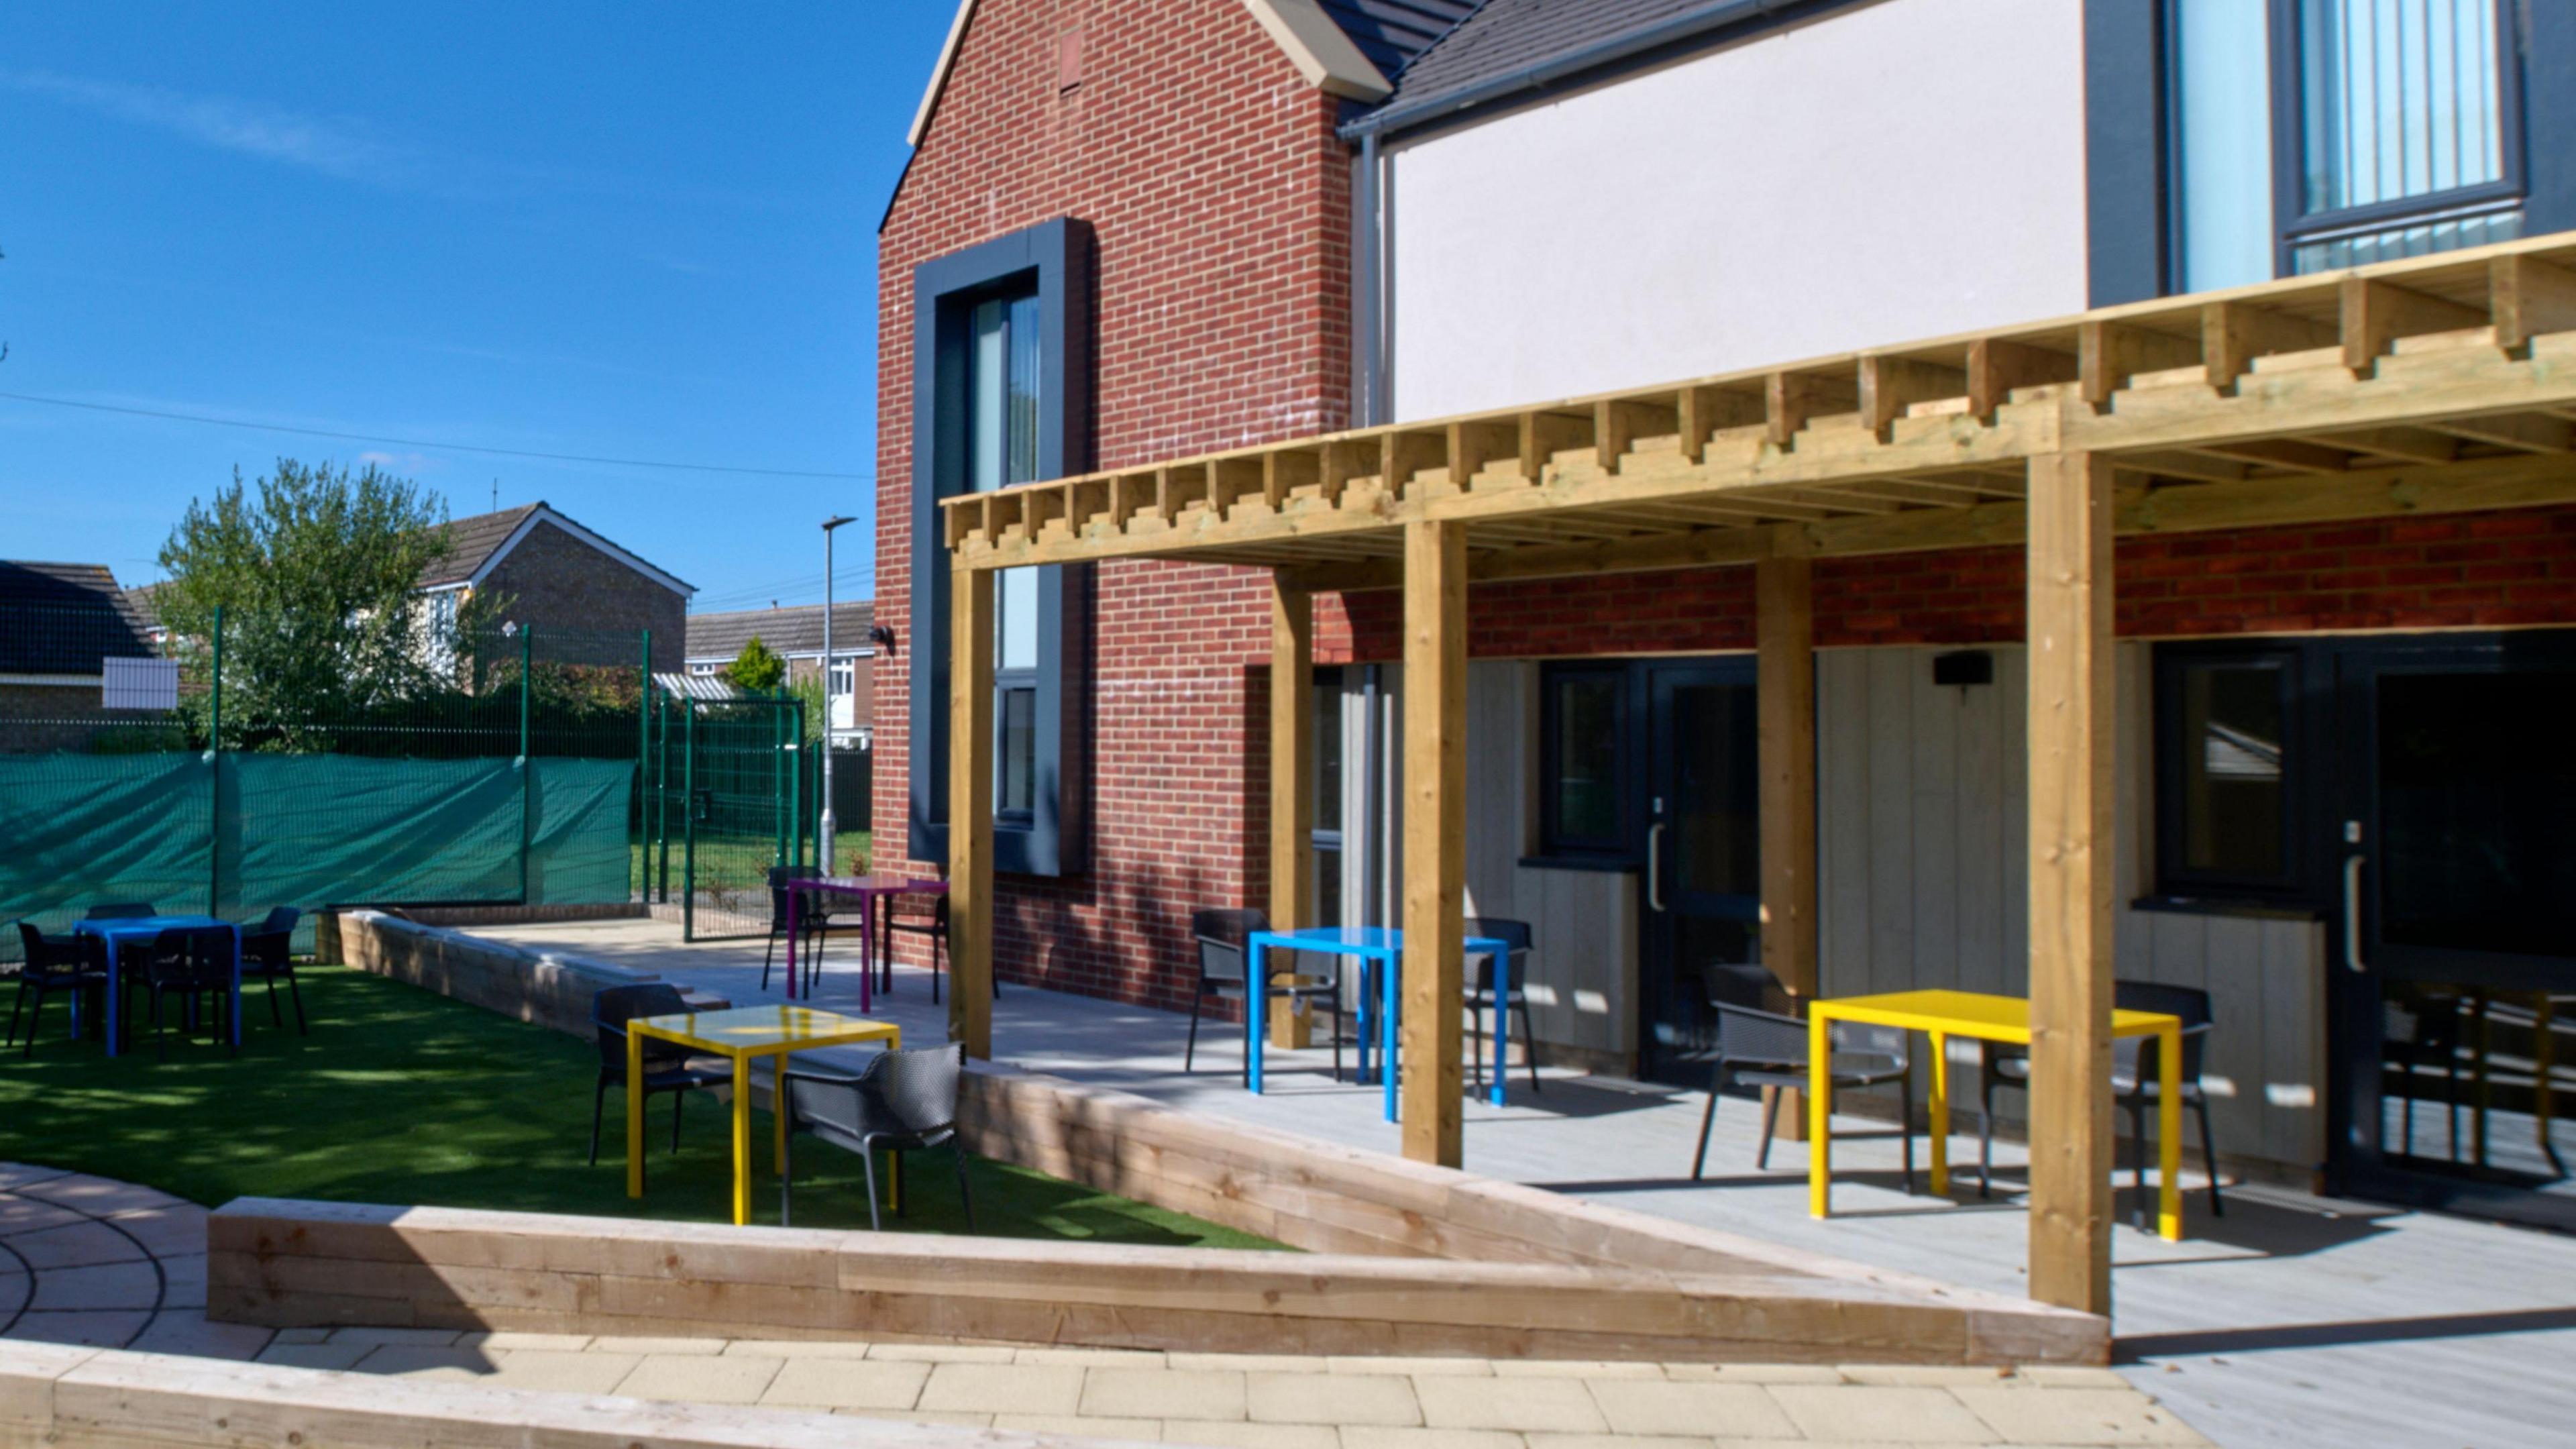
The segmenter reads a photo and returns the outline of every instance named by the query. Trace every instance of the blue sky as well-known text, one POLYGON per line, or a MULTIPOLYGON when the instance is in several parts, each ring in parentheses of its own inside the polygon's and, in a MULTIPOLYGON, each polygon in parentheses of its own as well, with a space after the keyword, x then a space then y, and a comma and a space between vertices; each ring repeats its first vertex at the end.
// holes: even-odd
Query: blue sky
MULTIPOLYGON (((458 516, 542 498, 696 585, 701 611, 820 599, 822 517, 867 513, 873 467, 874 228, 905 157, 904 132, 952 12, 947 0, 817 0, 808 4, 164 4, 8 0, 0 25, 0 392, 441 444, 338 441, 0 400, 0 557, 105 562, 128 584, 159 576, 153 557, 188 500, 285 456, 375 461, 442 493, 458 516), (762 477, 476 455, 456 446, 857 475, 850 479, 762 477)), ((839 559, 842 596, 869 592, 867 537, 849 530, 839 559)))

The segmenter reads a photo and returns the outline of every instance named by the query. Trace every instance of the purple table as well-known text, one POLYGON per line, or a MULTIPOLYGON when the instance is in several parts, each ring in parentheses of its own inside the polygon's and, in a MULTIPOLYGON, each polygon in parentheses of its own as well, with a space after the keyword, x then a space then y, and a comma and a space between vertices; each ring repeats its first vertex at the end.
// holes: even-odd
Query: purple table
POLYGON ((798 877, 788 881, 788 916, 787 987, 790 999, 798 996, 797 917, 802 895, 808 892, 856 898, 860 903, 863 927, 863 968, 861 978, 860 1011, 872 1009, 873 983, 876 971, 877 901, 883 897, 909 893, 945 895, 949 886, 945 880, 882 875, 851 877, 798 877))

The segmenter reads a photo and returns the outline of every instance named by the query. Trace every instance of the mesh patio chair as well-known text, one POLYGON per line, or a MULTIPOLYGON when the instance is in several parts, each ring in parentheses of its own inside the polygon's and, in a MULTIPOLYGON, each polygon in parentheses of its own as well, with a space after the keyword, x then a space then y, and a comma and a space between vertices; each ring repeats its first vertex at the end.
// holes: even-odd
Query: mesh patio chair
POLYGON ((78 936, 48 937, 29 921, 16 921, 25 957, 17 969, 18 991, 12 1005, 7 1042, 16 1043, 21 1008, 27 1010, 27 1039, 21 1055, 31 1054, 45 997, 58 992, 84 992, 103 999, 106 977, 103 952, 96 938, 78 936))
POLYGON ((152 904, 143 902, 99 903, 87 909, 86 920, 134 919, 149 918, 159 913, 152 904))
MULTIPOLYGON (((1810 1047, 1809 1024, 1800 1018, 1714 1002, 1715 1043, 1707 1053, 1713 1075, 1690 1176, 1700 1181, 1719 1095, 1734 1085, 1804 1090, 1809 1084, 1810 1047)), ((1908 1034, 1901 1029, 1845 1022, 1833 1024, 1830 1080, 1835 1090, 1895 1083, 1899 1089, 1905 1188, 1910 1196, 1914 1191, 1913 1099, 1908 1034)), ((1767 1169, 1767 1156, 1774 1134, 1777 1103, 1765 1103, 1756 1169, 1767 1169)))
POLYGON ((1525 986, 1526 966, 1535 935, 1529 922, 1505 918, 1470 917, 1464 921, 1465 935, 1505 941, 1510 948, 1503 961, 1502 981, 1495 981, 1496 962, 1490 955, 1470 957, 1471 976, 1466 995, 1474 1047, 1472 1057, 1475 1084, 1481 1088, 1484 1080, 1483 1021, 1486 1010, 1493 1013, 1493 1033, 1507 1042, 1507 1013, 1518 1012, 1531 1091, 1541 1091, 1525 986))
POLYGON ((877 1150, 892 1152, 897 1184, 901 1182, 902 1153, 948 1145, 952 1151, 966 1227, 974 1230, 967 1161, 955 1119, 965 1066, 963 1044, 952 1043, 941 1047, 881 1052, 856 1074, 793 1066, 783 1075, 787 1097, 789 1156, 781 1163, 781 1226, 791 1222, 792 1142, 800 1131, 859 1155, 865 1175, 871 1230, 882 1230, 874 1157, 877 1150))
MULTIPOLYGON (((2202 1083, 2203 1042, 2213 1025, 2210 993, 2198 988, 2124 980, 2114 982, 2114 1008, 2174 1015, 2182 1021, 2181 1099, 2198 1117, 2212 1216, 2224 1216, 2207 1100, 2202 1083)), ((2134 1195, 2133 1222, 2143 1229, 2147 1208, 2145 1129, 2149 1109, 2161 1099, 2159 1054, 2154 1037, 2127 1037, 2113 1041, 2112 1085, 2115 1099, 2128 1118, 2134 1195)), ((1990 1196, 1993 1096, 1997 1090, 2028 1091, 2030 1069, 2027 1049, 2013 1044, 1986 1043, 1981 1056, 1979 1196, 1990 1196)))
POLYGON ((2400 996, 2393 993, 2383 1003, 2383 1060, 2401 1071, 2406 1089, 2401 1100, 2401 1155, 2413 1156, 2414 1117, 2418 1090, 2426 1074, 2438 1068, 2442 1075, 2442 1100, 2447 1116, 2445 1144, 2450 1160, 2459 1160, 2461 1097, 2459 1097, 2462 1034, 2457 999, 2418 992, 2400 996))
POLYGON ((762 989, 767 991, 778 939, 789 930, 793 897, 793 920, 800 934, 798 949, 803 951, 808 983, 818 978, 823 930, 829 919, 821 893, 793 888, 792 881, 809 876, 807 871, 796 867, 771 867, 766 873, 771 906, 771 917, 763 964, 762 989))
MULTIPOLYGON (((941 1002, 941 979, 944 957, 950 938, 948 897, 943 893, 908 891, 880 897, 878 904, 884 935, 883 951, 878 960, 879 991, 892 991, 894 940, 897 933, 928 937, 931 944, 931 993, 933 1005, 941 1002)), ((991 987, 996 998, 1000 995, 1000 984, 997 978, 991 987)))
MULTIPOLYGON (((1249 992, 1248 935, 1270 929, 1264 912, 1256 908, 1196 909, 1191 917, 1198 967, 1185 1052, 1184 1073, 1194 1070, 1194 1052, 1203 1003, 1209 997, 1245 999, 1249 992)), ((1332 1041, 1334 1080, 1342 1079, 1342 1056, 1340 980, 1337 970, 1316 982, 1267 985, 1265 1001, 1284 1001, 1293 1010, 1298 1003, 1323 1002, 1331 1011, 1336 1024, 1332 1041)), ((1279 958, 1293 953, 1265 951, 1265 964, 1275 976, 1280 970, 1279 958)), ((1242 1072, 1249 1086, 1249 1020, 1242 1072)))
POLYGON ((239 1005, 232 989, 237 937, 230 927, 198 926, 163 929, 140 950, 127 946, 120 986, 128 990, 138 979, 147 992, 157 1060, 167 1062, 167 997, 178 995, 185 1013, 182 1024, 183 1039, 197 1020, 201 1003, 212 1002, 217 1008, 204 1013, 216 1022, 215 1030, 231 1053, 238 1054, 229 1014, 239 1005))
POLYGON ((298 908, 278 905, 256 926, 244 928, 241 945, 243 981, 246 985, 253 980, 265 981, 274 1025, 283 1025, 275 988, 281 978, 288 984, 300 1035, 309 1034, 291 957, 292 936, 301 914, 298 908))
MULTIPOLYGON (((604 988, 593 997, 592 1020, 599 1057, 589 1161, 597 1164, 606 1091, 627 1084, 627 1022, 635 1018, 687 1013, 689 1007, 677 988, 666 982, 604 988)), ((652 1096, 665 1093, 674 1099, 670 1150, 677 1152, 680 1138, 681 1104, 688 1092, 730 1084, 731 1064, 695 1054, 679 1044, 648 1037, 642 1041, 643 1097, 647 1106, 652 1096)))

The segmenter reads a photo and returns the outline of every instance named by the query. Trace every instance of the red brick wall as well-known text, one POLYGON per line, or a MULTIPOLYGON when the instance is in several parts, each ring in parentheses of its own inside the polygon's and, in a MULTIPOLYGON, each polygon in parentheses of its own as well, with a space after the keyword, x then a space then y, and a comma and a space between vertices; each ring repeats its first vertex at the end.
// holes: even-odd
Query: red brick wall
MULTIPOLYGON (((2497 627, 2576 622, 2576 507, 2544 510, 2124 539, 2115 548, 2117 630, 2123 637, 2181 637, 2325 631, 2497 627)), ((1519 658, 1741 650, 1753 648, 1752 568, 1740 567, 1482 587, 1470 594, 1470 653, 1477 656, 1519 658)), ((2024 558, 2017 547, 1821 560, 1814 580, 1820 646, 2011 642, 2024 635, 2024 558)), ((1385 590, 1327 603, 1318 624, 1318 659, 1393 661, 1400 656, 1401 595, 1385 590)))
MULTIPOLYGON (((1349 423, 1348 154, 1332 133, 1337 104, 1305 83, 1237 0, 981 0, 935 117, 880 235, 878 613, 905 645, 878 669, 875 836, 882 865, 927 873, 932 867, 902 860, 908 776, 908 687, 911 661, 946 641, 915 637, 909 616, 911 273, 919 263, 1061 216, 1088 221, 1097 240, 1096 449, 1103 468, 1333 429, 1349 423), (1080 31, 1081 82, 1059 86, 1062 38, 1080 31)), ((1144 563, 1102 566, 1098 581, 1092 873, 1077 879, 1002 878, 996 964, 1004 976, 1131 1000, 1186 1002, 1189 907, 1260 901, 1266 893, 1266 603, 1261 580, 1238 571, 1144 563)))

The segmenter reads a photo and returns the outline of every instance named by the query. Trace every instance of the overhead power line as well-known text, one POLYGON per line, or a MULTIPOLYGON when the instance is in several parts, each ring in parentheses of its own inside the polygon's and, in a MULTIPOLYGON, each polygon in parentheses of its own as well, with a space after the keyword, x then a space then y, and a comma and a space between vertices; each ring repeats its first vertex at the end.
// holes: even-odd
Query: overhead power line
POLYGON ((857 481, 869 481, 872 475, 860 473, 745 467, 564 454, 401 438, 260 423, 0 391, 0 399, 133 416, 350 441, 538 460, 722 474, 857 481))

